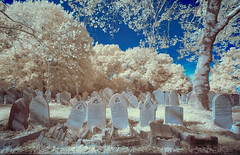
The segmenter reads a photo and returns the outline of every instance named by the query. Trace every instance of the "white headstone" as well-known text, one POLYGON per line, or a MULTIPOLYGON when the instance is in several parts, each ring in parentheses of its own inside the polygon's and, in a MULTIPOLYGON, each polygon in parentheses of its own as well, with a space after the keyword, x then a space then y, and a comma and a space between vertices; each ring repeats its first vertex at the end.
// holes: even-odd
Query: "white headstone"
POLYGON ((213 100, 212 107, 212 115, 214 123, 221 127, 226 129, 230 129, 233 123, 232 112, 231 100, 229 96, 230 95, 223 94, 221 95, 216 95, 213 100))
POLYGON ((125 100, 122 95, 117 93, 118 94, 113 95, 110 100, 109 102, 110 104, 111 113, 112 123, 112 127, 114 127, 118 129, 122 129, 127 128, 129 127, 128 118, 127 108, 127 104, 125 100))
POLYGON ((165 104, 165 99, 163 91, 159 89, 155 90, 154 89, 153 94, 154 98, 158 104, 165 104))
POLYGON ((171 91, 169 95, 169 105, 178 106, 179 104, 178 95, 175 91, 171 91))
POLYGON ((36 96, 42 96, 43 98, 43 92, 39 90, 35 90, 36 96))
POLYGON ((66 105, 68 105, 70 103, 71 95, 71 94, 65 91, 61 93, 60 96, 60 100, 61 104, 66 105))
POLYGON ((105 105, 109 105, 109 101, 110 99, 114 94, 113 90, 109 88, 105 88, 102 92, 102 97, 103 101, 107 104, 105 105))
POLYGON ((164 124, 172 124, 183 125, 183 109, 182 107, 172 106, 166 106, 165 109, 165 113, 164 124))

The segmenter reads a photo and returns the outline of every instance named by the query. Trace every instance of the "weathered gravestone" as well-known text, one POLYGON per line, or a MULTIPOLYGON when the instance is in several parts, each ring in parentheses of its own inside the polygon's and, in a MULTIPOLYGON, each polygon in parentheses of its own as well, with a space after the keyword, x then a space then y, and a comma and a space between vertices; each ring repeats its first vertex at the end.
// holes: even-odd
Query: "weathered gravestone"
POLYGON ((56 95, 56 99, 57 103, 61 103, 60 97, 60 93, 57 93, 56 95))
POLYGON ((154 89, 153 94, 154 98, 158 104, 165 104, 165 100, 163 99, 165 99, 163 91, 159 89, 155 90, 154 89))
POLYGON ((26 88, 23 92, 23 97, 25 100, 28 106, 29 106, 30 103, 33 97, 37 96, 36 95, 34 90, 28 87, 29 88, 26 88))
POLYGON ((75 98, 72 98, 70 101, 71 105, 75 105, 78 104, 79 101, 75 98))
POLYGON ((114 94, 113 90, 109 88, 105 88, 102 92, 102 97, 103 101, 107 104, 105 105, 109 105, 109 102, 111 98, 114 94))
POLYGON ((88 91, 87 93, 86 91, 82 93, 82 100, 87 101, 88 99, 88 95, 89 97, 88 91))
POLYGON ((110 100, 109 102, 110 104, 111 114, 112 124, 112 128, 122 129, 130 127, 129 126, 128 119, 127 106, 127 102, 126 104, 125 100, 121 94, 117 93, 118 94, 113 95, 110 100))
POLYGON ((33 98, 29 106, 30 118, 30 123, 35 126, 36 125, 41 125, 45 127, 50 127, 50 115, 49 106, 45 99, 44 98, 40 96, 35 96, 37 97, 33 98))
POLYGON ((16 89, 17 88, 12 88, 14 87, 10 88, 9 88, 6 93, 6 104, 13 104, 19 97, 19 95, 16 89))
POLYGON ((71 94, 65 91, 61 93, 60 96, 60 100, 61 104, 66 105, 68 105, 70 102, 71 98, 71 94))
POLYGON ((40 90, 35 90, 35 92, 36 96, 40 96, 43 97, 43 92, 40 90))
POLYGON ((106 122, 106 108, 105 104, 99 96, 94 96, 96 97, 91 98, 88 104, 88 115, 87 128, 90 129, 94 127, 96 127, 102 130, 105 128, 106 122))
POLYGON ((140 127, 150 126, 149 125, 150 122, 155 120, 156 118, 156 116, 157 104, 152 102, 150 98, 150 97, 149 93, 146 97, 146 101, 145 99, 144 104, 140 103, 139 107, 140 111, 140 119, 139 124, 140 122, 140 127))
POLYGON ((239 101, 239 95, 237 94, 232 94, 230 95, 232 106, 238 106, 240 104, 239 101))
POLYGON ((71 112, 67 121, 65 124, 68 128, 75 131, 79 131, 82 127, 86 119, 86 114, 87 106, 85 102, 84 101, 80 101, 80 102, 72 107, 71 112))
POLYGON ((28 124, 27 120, 28 122, 29 111, 24 98, 19 98, 21 99, 16 100, 13 104, 11 108, 8 124, 8 129, 15 130, 23 130, 27 129, 28 125, 28 124))
POLYGON ((169 105, 178 106, 179 104, 179 99, 178 95, 175 91, 171 91, 169 95, 169 105))
POLYGON ((120 94, 127 99, 133 94, 130 92, 126 92, 124 91, 120 94))
POLYGON ((47 103, 51 102, 51 91, 49 90, 48 89, 45 93, 47 103))
POLYGON ((135 95, 131 95, 128 99, 129 104, 133 107, 136 108, 138 107, 138 99, 135 95))
POLYGON ((6 94, 4 89, 0 87, 0 104, 4 104, 4 95, 6 94))
POLYGON ((183 125, 183 109, 182 107, 172 106, 166 106, 165 109, 165 111, 164 124, 172 124, 183 125))
POLYGON ((212 111, 212 115, 214 123, 221 127, 226 129, 230 129, 233 123, 232 112, 231 100, 229 96, 230 95, 223 94, 221 95, 216 95, 213 100, 212 111))
POLYGON ((74 97, 77 101, 81 101, 81 96, 79 95, 75 95, 74 97))
POLYGON ((187 102, 187 95, 185 94, 181 94, 181 99, 182 103, 186 104, 187 102))
POLYGON ((209 107, 210 108, 212 108, 212 103, 213 99, 216 94, 214 91, 209 91, 207 95, 208 95, 209 107))
POLYGON ((98 96, 100 97, 99 93, 97 91, 93 91, 91 94, 91 98, 98 96))
POLYGON ((146 94, 144 93, 140 93, 138 96, 139 101, 140 101, 144 102, 146 98, 146 94))

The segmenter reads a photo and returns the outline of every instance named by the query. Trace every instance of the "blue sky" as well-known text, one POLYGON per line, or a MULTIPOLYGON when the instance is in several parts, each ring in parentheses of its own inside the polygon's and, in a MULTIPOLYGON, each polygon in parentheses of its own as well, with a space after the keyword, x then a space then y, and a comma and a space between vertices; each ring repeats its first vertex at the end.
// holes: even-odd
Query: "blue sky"
MULTIPOLYGON (((144 38, 143 35, 139 34, 139 35, 127 26, 123 24, 118 26, 120 29, 118 33, 114 34, 114 37, 110 36, 110 34, 105 33, 99 28, 96 29, 91 27, 92 28, 87 27, 87 29, 90 34, 90 35, 94 40, 94 42, 98 42, 100 44, 118 44, 121 50, 125 51, 126 49, 135 47, 140 45, 139 44, 140 40, 144 38)), ((180 60, 176 58, 179 56, 179 55, 177 47, 170 47, 170 48, 158 51, 160 53, 165 53, 170 55, 173 59, 175 64, 181 64, 184 68, 185 75, 193 80, 194 76, 194 72, 196 67, 196 63, 190 63, 183 59, 180 60)), ((170 26, 170 35, 182 35, 182 32, 179 25, 176 23, 171 23, 170 26)), ((190 2, 194 2, 194 0, 182 0, 182 2, 187 4, 190 2)), ((4 3, 8 3, 10 4, 14 1, 12 0, 3 0, 4 3)), ((59 4, 59 0, 49 0, 51 2, 55 2, 53 3, 59 4)), ((68 11, 71 9, 65 5, 64 4, 64 9, 68 11)), ((24 0, 19 0, 22 1, 26 1, 24 0)))

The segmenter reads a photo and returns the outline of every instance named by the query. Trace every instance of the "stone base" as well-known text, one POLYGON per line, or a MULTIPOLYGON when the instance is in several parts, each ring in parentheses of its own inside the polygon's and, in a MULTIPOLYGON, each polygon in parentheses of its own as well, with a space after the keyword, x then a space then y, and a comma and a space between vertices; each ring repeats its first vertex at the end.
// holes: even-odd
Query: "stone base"
POLYGON ((208 146, 213 147, 217 147, 218 145, 218 138, 214 136, 212 136, 209 138, 196 138, 196 137, 192 135, 188 135, 187 137, 187 141, 191 147, 204 147, 208 146))

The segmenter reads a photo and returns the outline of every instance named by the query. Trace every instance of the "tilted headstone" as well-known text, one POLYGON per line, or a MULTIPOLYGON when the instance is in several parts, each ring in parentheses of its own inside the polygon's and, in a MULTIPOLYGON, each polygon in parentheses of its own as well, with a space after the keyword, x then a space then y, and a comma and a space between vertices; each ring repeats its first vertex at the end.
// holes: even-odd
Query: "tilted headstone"
POLYGON ((179 104, 179 99, 178 95, 175 91, 171 91, 169 95, 169 105, 178 106, 179 104))
POLYGON ((86 119, 86 114, 87 106, 85 102, 84 101, 80 101, 80 102, 72 107, 71 112, 66 123, 65 124, 68 128, 72 130, 79 131, 82 127, 86 119))
POLYGON ((96 97, 91 98, 88 104, 88 113, 87 128, 89 128, 89 129, 93 127, 96 127, 102 130, 105 128, 106 122, 106 108, 105 104, 99 96, 94 96, 96 97))
POLYGON ((43 92, 40 90, 35 90, 35 92, 36 96, 40 96, 43 97, 43 92))
POLYGON ((50 115, 49 106, 45 99, 44 98, 40 96, 35 96, 37 97, 33 98, 29 106, 30 118, 30 123, 35 126, 36 125, 40 125, 45 127, 49 127, 50 125, 50 115))
POLYGON ((121 129, 128 128, 129 124, 128 121, 127 104, 125 101, 125 100, 121 94, 117 93, 112 96, 109 102, 111 111, 112 125, 112 127, 114 127, 118 129, 121 129))
POLYGON ((0 87, 0 104, 4 104, 4 98, 5 94, 6 94, 4 89, 0 87))
POLYGON ((223 94, 221 95, 216 95, 213 100, 212 111, 212 115, 214 123, 221 127, 226 129, 230 129, 233 123, 232 112, 231 100, 229 96, 230 95, 223 94))
POLYGON ((105 88, 102 92, 102 97, 103 101, 107 104, 105 105, 109 105, 110 98, 114 95, 114 94, 113 90, 109 88, 105 88))
POLYGON ((56 99, 57 103, 61 103, 60 98, 60 93, 57 93, 56 95, 56 99))
POLYGON ((156 114, 157 106, 156 102, 154 103, 151 101, 149 93, 146 97, 146 101, 145 99, 144 104, 141 103, 139 106, 140 112, 140 119, 139 124, 140 122, 140 127, 150 126, 149 125, 150 122, 155 120, 156 118, 156 114))
POLYGON ((66 105, 68 105, 70 102, 71 98, 71 94, 65 91, 61 93, 60 96, 60 100, 61 104, 66 105))
POLYGON ((26 88, 23 92, 23 97, 28 105, 28 107, 31 101, 33 97, 34 98, 36 95, 34 90, 28 87, 29 88, 26 88))
POLYGON ((216 94, 214 91, 209 91, 207 95, 208 95, 209 107, 210 108, 212 108, 212 103, 213 99, 216 94))
POLYGON ((166 106, 165 109, 165 111, 164 124, 172 124, 183 125, 183 109, 182 107, 172 106, 166 106))
POLYGON ((12 88, 14 87, 10 88, 9 88, 6 93, 6 104, 13 104, 19 97, 19 95, 16 89, 17 88, 12 88))
POLYGON ((24 98, 19 98, 21 99, 16 100, 13 104, 11 108, 8 124, 8 129, 15 130, 23 130, 27 129, 28 125, 28 124, 27 120, 28 122, 29 113, 29 109, 26 104, 24 98))
POLYGON ((46 100, 48 103, 51 102, 51 92, 52 91, 48 90, 45 92, 46 100))
POLYGON ((138 107, 138 99, 135 95, 131 95, 128 99, 129 104, 133 107, 136 108, 138 107))
POLYGON ((163 91, 159 89, 153 91, 153 96, 157 103, 160 104, 165 104, 165 99, 163 91))
POLYGON ((87 101, 88 99, 88 95, 89 97, 88 91, 87 93, 86 91, 82 93, 82 100, 87 101))

